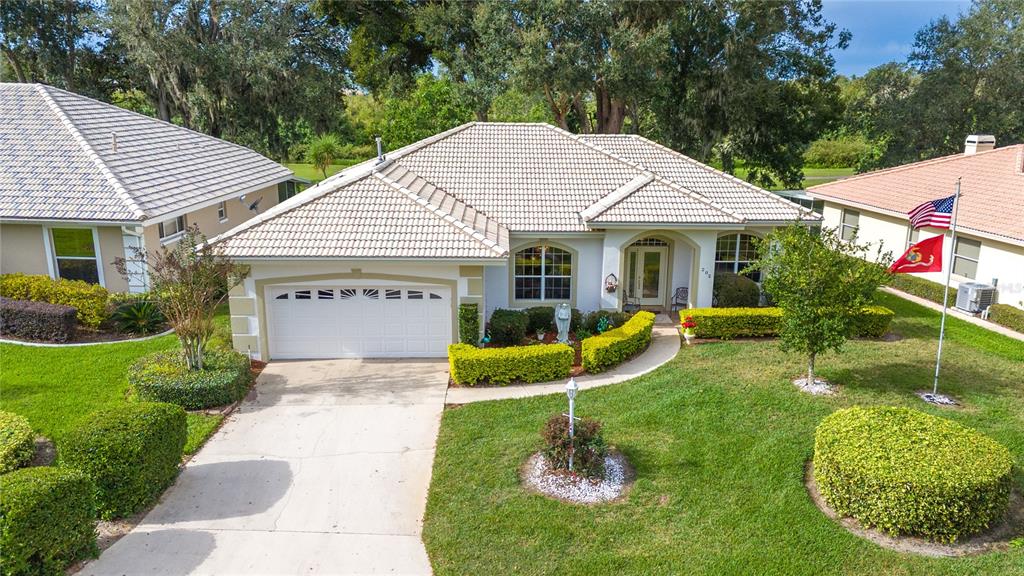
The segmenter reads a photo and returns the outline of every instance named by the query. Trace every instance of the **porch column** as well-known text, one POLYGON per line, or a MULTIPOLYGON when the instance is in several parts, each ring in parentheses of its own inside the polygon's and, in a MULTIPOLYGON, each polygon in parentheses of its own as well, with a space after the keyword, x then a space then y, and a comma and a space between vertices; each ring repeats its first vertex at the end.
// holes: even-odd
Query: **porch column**
POLYGON ((697 283, 694 304, 697 308, 711 307, 714 278, 715 254, 717 239, 717 232, 713 231, 687 231, 687 236, 699 247, 694 256, 693 265, 697 267, 697 283))
POLYGON ((623 248, 623 244, 633 236, 635 232, 617 231, 608 230, 605 234, 602 249, 602 268, 600 281, 601 285, 601 308, 618 310, 620 306, 620 296, 625 288, 625 283, 622 273, 621 261, 623 248), (610 274, 614 274, 619 280, 619 291, 611 293, 607 292, 604 288, 604 280, 610 274))

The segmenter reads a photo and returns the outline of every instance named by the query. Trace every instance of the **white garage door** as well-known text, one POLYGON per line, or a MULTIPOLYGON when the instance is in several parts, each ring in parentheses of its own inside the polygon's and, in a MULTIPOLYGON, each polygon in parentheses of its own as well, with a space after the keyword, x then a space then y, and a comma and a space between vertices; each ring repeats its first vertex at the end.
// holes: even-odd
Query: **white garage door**
POLYGON ((269 288, 269 305, 268 338, 271 357, 276 359, 299 358, 423 357, 444 357, 451 339, 452 329, 451 291, 448 287, 364 286, 281 286, 269 288))

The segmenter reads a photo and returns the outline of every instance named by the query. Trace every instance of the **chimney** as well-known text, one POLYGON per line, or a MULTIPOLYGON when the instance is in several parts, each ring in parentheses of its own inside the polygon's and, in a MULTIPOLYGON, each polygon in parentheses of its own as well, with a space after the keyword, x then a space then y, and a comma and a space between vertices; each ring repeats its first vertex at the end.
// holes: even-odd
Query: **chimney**
POLYGON ((382 137, 378 135, 375 136, 375 140, 377 148, 377 163, 379 164, 385 161, 385 157, 383 153, 382 137))
POLYGON ((118 144, 117 143, 117 136, 115 132, 111 132, 111 148, 113 153, 117 153, 118 144))
POLYGON ((964 154, 969 155, 994 149, 996 141, 994 135, 970 135, 966 137, 964 154))

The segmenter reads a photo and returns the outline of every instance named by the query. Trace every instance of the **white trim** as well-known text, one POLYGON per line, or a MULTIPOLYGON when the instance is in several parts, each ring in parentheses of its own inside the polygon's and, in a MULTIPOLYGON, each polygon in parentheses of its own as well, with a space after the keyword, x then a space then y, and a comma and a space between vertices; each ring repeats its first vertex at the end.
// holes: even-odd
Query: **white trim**
POLYGON ((0 343, 36 347, 60 348, 67 347, 78 347, 104 345, 113 345, 125 343, 135 343, 159 338, 173 333, 175 329, 169 329, 161 333, 137 338, 118 340, 95 342, 73 343, 53 343, 35 342, 7 339, 6 338, 0 339, 0 343))
POLYGON ((229 219, 227 215, 227 200, 217 203, 217 210, 218 222, 221 223, 227 222, 229 219))
POLYGON ((99 284, 106 289, 104 269, 98 230, 98 227, 91 227, 94 245, 95 257, 97 268, 99 284))
POLYGON ((138 226, 142 225, 142 220, 89 220, 67 219, 39 218, 0 217, 0 223, 17 223, 32 224, 66 226, 66 225, 79 226, 138 226))
POLYGON ((44 224, 41 228, 43 236, 44 248, 49 276, 53 279, 58 279, 55 258, 55 252, 52 245, 52 240, 50 234, 50 228, 44 224))
POLYGON ((588 221, 598 216, 616 204, 629 196, 638 189, 652 182, 656 178, 653 173, 645 171, 635 177, 621 186, 602 197, 579 213, 580 216, 583 220, 588 221))
POLYGON ((382 261, 395 262, 424 263, 457 263, 463 265, 506 265, 509 260, 507 256, 486 259, 476 258, 443 258, 413 257, 355 257, 351 256, 343 257, 330 256, 326 257, 306 256, 279 256, 275 257, 257 256, 231 256, 231 260, 256 262, 265 261, 343 261, 370 262, 382 261))
POLYGON ((87 229, 91 230, 95 254, 93 258, 81 257, 60 257, 66 259, 92 260, 96 263, 98 284, 103 287, 106 288, 99 238, 98 227, 94 226, 80 225, 73 223, 59 224, 54 226, 44 225, 42 227, 44 238, 44 248, 46 251, 48 271, 51 278, 56 280, 61 278, 59 273, 58 258, 52 239, 52 229, 87 229))

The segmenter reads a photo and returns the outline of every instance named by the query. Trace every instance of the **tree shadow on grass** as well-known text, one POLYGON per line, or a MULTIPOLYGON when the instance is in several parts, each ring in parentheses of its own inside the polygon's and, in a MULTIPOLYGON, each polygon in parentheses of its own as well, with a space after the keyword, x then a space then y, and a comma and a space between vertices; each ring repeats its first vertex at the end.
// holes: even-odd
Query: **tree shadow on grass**
MULTIPOLYGON (((911 394, 919 390, 931 390, 933 384, 935 365, 933 360, 919 363, 900 361, 877 364, 849 366, 838 368, 825 368, 820 371, 834 384, 841 385, 851 392, 870 392, 874 394, 900 392, 911 394)), ((940 372, 939 386, 941 392, 951 394, 969 402, 971 397, 982 396, 1009 396, 1022 393, 1021 382, 1003 374, 985 370, 982 366, 964 364, 952 359, 945 359, 940 372)))

